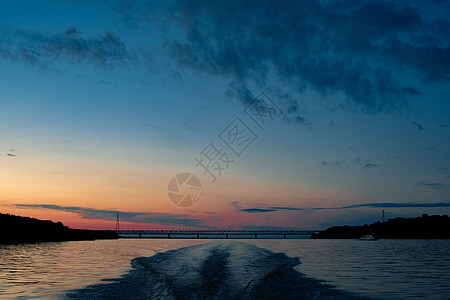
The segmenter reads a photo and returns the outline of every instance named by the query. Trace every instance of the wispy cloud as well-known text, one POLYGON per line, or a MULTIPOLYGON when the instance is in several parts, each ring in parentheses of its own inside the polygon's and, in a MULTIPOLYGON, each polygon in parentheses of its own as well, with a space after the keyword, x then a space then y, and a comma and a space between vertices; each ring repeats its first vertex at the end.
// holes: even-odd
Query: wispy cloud
MULTIPOLYGON (((191 217, 185 214, 178 215, 174 214, 141 212, 120 212, 121 221, 153 224, 166 225, 198 226, 203 225, 203 220, 191 217)), ((20 208, 48 209, 53 210, 70 212, 78 214, 85 219, 113 219, 118 211, 111 210, 103 210, 87 208, 62 206, 47 204, 14 204, 13 206, 20 208)))
MULTIPOLYGON (((350 160, 352 162, 360 166, 364 169, 368 169, 377 168, 381 167, 381 165, 373 162, 370 160, 364 160, 360 158, 362 157, 357 157, 357 158, 350 160)), ((340 160, 333 160, 329 161, 323 160, 321 163, 322 166, 327 167, 332 166, 339 167, 345 164, 345 160, 338 161, 340 160)))
POLYGON ((322 161, 321 164, 323 166, 340 166, 344 163, 343 162, 335 160, 331 161, 322 161))
POLYGON ((381 166, 378 164, 372 163, 369 161, 365 163, 364 168, 364 169, 368 169, 377 168, 381 166))
POLYGON ((450 207, 450 203, 441 202, 435 203, 417 203, 413 202, 405 203, 365 203, 345 206, 331 207, 303 207, 281 206, 254 207, 243 208, 235 202, 230 203, 237 211, 247 213, 263 213, 283 211, 299 211, 308 212, 320 210, 339 210, 357 208, 363 207, 382 208, 429 208, 450 207))
POLYGON ((430 188, 437 190, 439 190, 445 185, 441 183, 429 182, 422 181, 418 183, 418 185, 430 188))
POLYGON ((412 124, 416 126, 419 130, 423 130, 424 129, 423 125, 422 125, 416 121, 412 122, 412 124))
POLYGON ((357 157, 354 161, 356 164, 361 165, 364 169, 368 169, 377 168, 381 167, 381 165, 373 162, 370 160, 369 159, 364 161, 361 157, 357 157))
POLYGON ((187 119, 181 122, 181 124, 182 128, 183 128, 188 131, 190 131, 194 129, 195 122, 194 118, 190 118, 188 119, 187 119))
POLYGON ((128 55, 126 46, 113 32, 106 32, 101 36, 94 38, 87 38, 83 36, 82 32, 74 26, 71 26, 62 33, 47 34, 37 31, 33 31, 0 27, 0 57, 7 60, 16 61, 45 68, 58 59, 64 59, 73 63, 78 63, 89 62, 106 69, 112 69, 123 63, 128 55))

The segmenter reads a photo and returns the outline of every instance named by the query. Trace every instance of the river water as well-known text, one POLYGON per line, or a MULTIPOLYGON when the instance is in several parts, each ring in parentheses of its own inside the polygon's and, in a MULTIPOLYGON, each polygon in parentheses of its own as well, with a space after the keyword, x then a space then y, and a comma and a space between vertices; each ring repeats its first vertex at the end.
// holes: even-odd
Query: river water
POLYGON ((404 299, 409 298, 450 299, 450 240, 383 240, 373 241, 288 239, 234 240, 150 239, 122 239, 116 240, 85 241, 20 245, 0 245, 0 299, 20 298, 27 299, 191 299, 352 299, 404 299))

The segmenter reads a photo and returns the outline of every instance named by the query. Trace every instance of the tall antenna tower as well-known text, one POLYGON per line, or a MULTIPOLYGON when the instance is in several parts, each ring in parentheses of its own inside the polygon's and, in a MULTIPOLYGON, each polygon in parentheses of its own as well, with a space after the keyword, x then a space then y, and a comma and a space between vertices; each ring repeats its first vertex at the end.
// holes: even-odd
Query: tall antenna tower
POLYGON ((115 230, 118 231, 119 231, 120 228, 119 223, 119 212, 117 212, 116 221, 115 230))
POLYGON ((382 211, 382 221, 380 222, 385 223, 386 222, 385 215, 385 213, 383 209, 382 211))

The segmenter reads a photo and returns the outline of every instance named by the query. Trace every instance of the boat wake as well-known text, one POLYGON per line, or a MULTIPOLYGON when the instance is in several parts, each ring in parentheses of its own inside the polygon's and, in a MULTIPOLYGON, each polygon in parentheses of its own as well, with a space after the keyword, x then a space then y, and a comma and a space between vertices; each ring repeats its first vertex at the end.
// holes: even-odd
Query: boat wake
POLYGON ((66 296, 72 299, 354 299, 349 295, 335 289, 315 279, 307 277, 292 268, 300 263, 299 259, 289 257, 282 253, 277 253, 249 244, 238 242, 228 243, 210 243, 172 250, 149 257, 136 258, 131 261, 132 269, 121 277, 110 282, 89 286, 80 290, 73 291, 66 296))

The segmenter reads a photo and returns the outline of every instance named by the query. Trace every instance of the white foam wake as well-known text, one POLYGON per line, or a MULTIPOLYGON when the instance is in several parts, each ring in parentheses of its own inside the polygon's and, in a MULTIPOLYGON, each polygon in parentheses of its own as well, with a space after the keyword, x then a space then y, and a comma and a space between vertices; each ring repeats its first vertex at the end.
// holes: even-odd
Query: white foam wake
POLYGON ((160 253, 148 258, 144 257, 132 259, 132 269, 125 275, 110 283, 89 286, 83 289, 71 292, 67 297, 77 299, 352 299, 352 297, 317 280, 306 276, 296 271, 293 267, 301 262, 296 258, 292 258, 280 253, 274 253, 268 250, 252 245, 240 242, 233 242, 223 243, 219 242, 192 246, 160 253))

